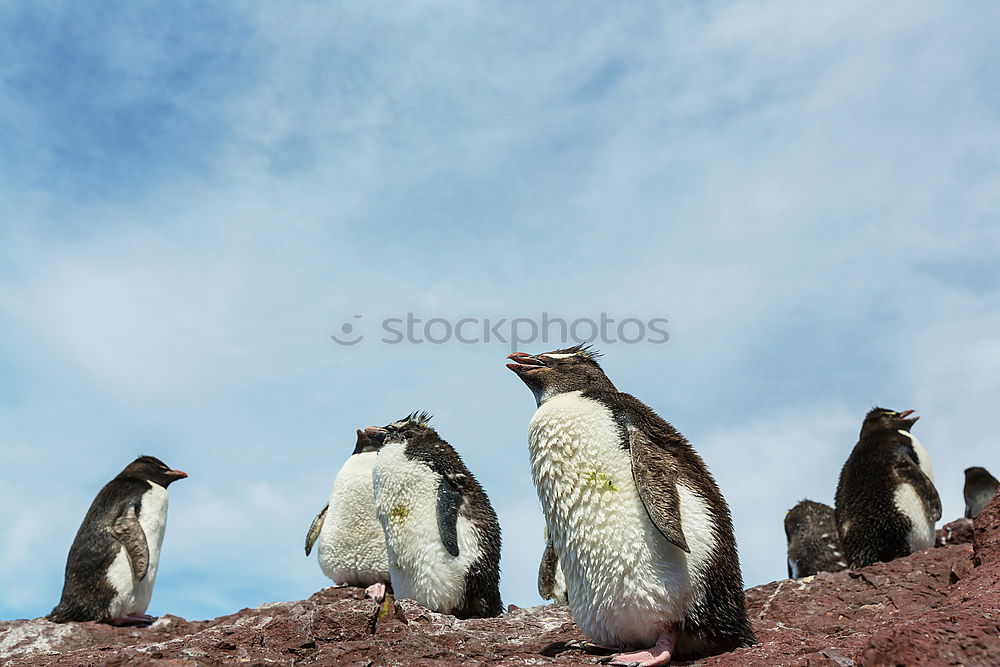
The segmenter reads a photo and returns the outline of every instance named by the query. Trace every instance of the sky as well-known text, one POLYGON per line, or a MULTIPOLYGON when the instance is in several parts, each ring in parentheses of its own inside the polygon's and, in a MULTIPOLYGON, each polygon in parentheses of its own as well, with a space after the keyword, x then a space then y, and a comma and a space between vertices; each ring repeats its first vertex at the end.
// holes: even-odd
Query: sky
MULTIPOLYGON (((303 550, 304 535, 355 441, 355 430, 424 409, 485 486, 503 526, 502 591, 505 604, 533 605, 543 523, 528 464, 526 433, 534 398, 504 364, 511 341, 383 342, 385 318, 600 318, 666 319, 667 342, 597 342, 608 377, 681 430, 702 455, 731 506, 746 586, 785 577, 784 512, 804 497, 831 503, 838 474, 872 405, 920 412, 915 432, 931 453, 946 520, 961 516, 964 467, 1000 468, 993 422, 1000 393, 1000 57, 995 47, 997 3, 658 3, 191 3, 14 1, 0 9, 0 229, 0 619, 41 616, 58 601, 68 546, 95 493, 137 455, 152 454, 191 476, 171 487, 170 516, 150 613, 209 618, 262 603, 303 598, 330 583, 303 550)), ((550 339, 518 345, 530 353, 563 347, 550 339)))

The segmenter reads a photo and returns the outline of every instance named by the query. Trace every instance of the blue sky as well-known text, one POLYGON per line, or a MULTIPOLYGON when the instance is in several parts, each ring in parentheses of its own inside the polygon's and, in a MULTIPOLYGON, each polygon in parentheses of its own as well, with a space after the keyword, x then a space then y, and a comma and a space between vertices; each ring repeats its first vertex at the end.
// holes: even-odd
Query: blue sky
POLYGON ((0 536, 0 618, 41 616, 58 600, 68 544, 96 491, 138 453, 154 454, 192 475, 172 488, 170 518, 152 612, 204 618, 269 601, 301 598, 327 584, 316 563, 302 554, 303 535, 354 441, 354 430, 425 408, 489 491, 504 526, 504 602, 531 605, 543 528, 525 451, 532 396, 503 365, 506 344, 382 345, 373 334, 379 318, 409 313, 446 317, 630 316, 669 318, 670 341, 662 345, 604 345, 604 367, 620 389, 636 394, 687 435, 709 464, 732 507, 748 586, 785 576, 783 512, 804 496, 828 503, 863 416, 873 403, 922 413, 916 432, 933 456, 947 520, 962 513, 962 470, 971 464, 1000 469, 992 421, 1000 392, 1000 226, 1000 98, 996 3, 685 4, 681 3, 430 4, 104 3, 39 2, 0 3, 0 231, 0 536), (328 337, 350 320, 369 335, 355 347, 339 347, 328 337))

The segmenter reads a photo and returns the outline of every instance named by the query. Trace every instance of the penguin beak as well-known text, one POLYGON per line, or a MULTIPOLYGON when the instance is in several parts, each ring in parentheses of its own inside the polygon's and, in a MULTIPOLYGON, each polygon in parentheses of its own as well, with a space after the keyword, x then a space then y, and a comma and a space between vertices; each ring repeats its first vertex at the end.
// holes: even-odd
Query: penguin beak
POLYGON ((506 364, 507 368, 519 374, 527 372, 531 370, 546 366, 545 361, 536 356, 534 356, 524 353, 516 352, 505 357, 515 363, 506 364))
POLYGON ((363 437, 368 440, 372 441, 376 444, 379 445, 383 444, 388 432, 385 428, 376 426, 370 426, 363 430, 358 430, 359 439, 363 437))
POLYGON ((175 480, 183 479, 188 477, 188 474, 182 471, 178 470, 169 470, 166 474, 171 477, 175 480))
POLYGON ((914 412, 911 408, 900 413, 899 412, 899 416, 902 422, 906 424, 906 430, 908 430, 920 419, 919 415, 910 417, 914 412))

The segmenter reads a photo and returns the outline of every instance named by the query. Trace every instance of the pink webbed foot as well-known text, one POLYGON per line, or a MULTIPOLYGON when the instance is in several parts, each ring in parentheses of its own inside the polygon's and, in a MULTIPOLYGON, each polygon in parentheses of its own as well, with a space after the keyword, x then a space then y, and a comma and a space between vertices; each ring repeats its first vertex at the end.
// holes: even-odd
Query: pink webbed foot
POLYGON ((365 597, 371 598, 378 602, 382 602, 386 596, 386 585, 380 581, 369 586, 365 590, 365 597))
POLYGON ((669 663, 674 649, 677 637, 677 628, 672 628, 659 636, 655 645, 649 649, 619 654, 612 657, 608 664, 623 667, 652 667, 669 663))

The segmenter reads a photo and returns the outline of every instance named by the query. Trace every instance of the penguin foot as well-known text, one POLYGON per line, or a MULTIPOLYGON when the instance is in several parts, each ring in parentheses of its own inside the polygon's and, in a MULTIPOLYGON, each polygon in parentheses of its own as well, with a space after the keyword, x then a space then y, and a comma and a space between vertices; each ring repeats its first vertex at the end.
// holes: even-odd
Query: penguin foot
POLYGON ((378 602, 382 602, 386 596, 386 588, 385 584, 381 582, 378 582, 369 586, 365 590, 365 596, 373 599, 378 602))
POLYGON ((129 614, 127 616, 109 621, 108 625, 119 626, 149 625, 157 619, 149 614, 129 614))
POLYGON ((606 664, 621 667, 652 667, 669 663, 673 652, 677 637, 677 628, 671 628, 670 630, 660 635, 655 645, 648 649, 611 656, 606 664))
POLYGON ((564 643, 564 650, 569 650, 573 649, 582 651, 586 653, 616 653, 620 651, 622 647, 612 647, 598 644, 585 640, 569 640, 564 643))

